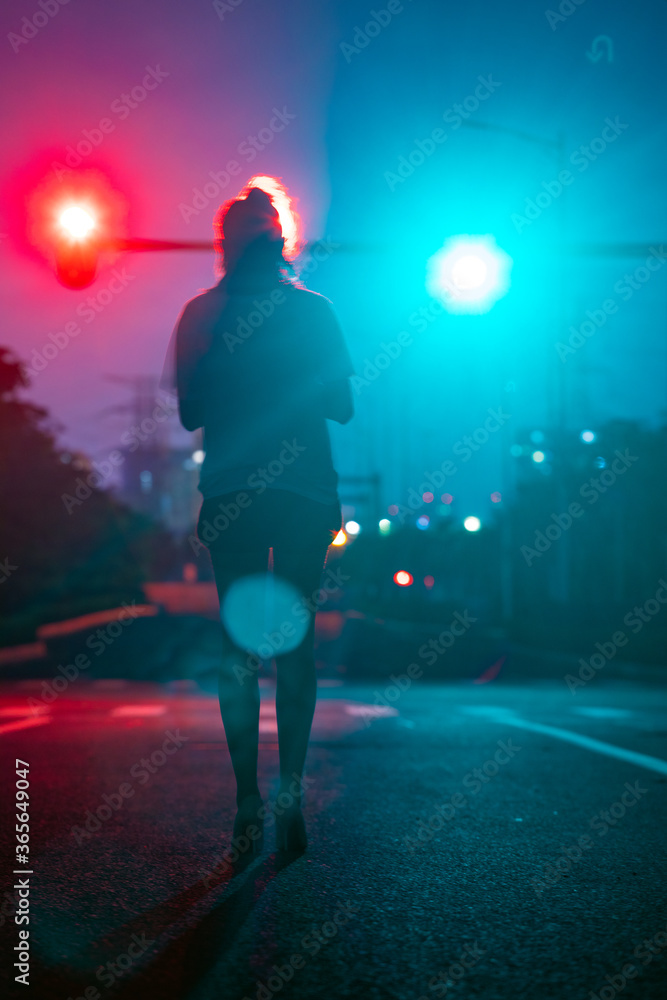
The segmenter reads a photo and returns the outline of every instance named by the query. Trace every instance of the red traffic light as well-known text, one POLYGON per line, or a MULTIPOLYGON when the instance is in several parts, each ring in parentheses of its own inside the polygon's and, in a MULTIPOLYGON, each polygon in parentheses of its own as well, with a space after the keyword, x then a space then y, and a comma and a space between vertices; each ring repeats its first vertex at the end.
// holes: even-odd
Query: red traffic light
POLYGON ((53 267, 60 282, 68 288, 77 289, 85 288, 95 280, 102 251, 116 252, 115 242, 125 235, 126 204, 124 198, 113 189, 106 178, 96 170, 75 171, 63 181, 50 177, 43 182, 32 197, 29 207, 29 227, 32 241, 45 255, 53 267))
POLYGON ((96 276, 99 253, 97 226, 97 220, 93 209, 86 205, 73 203, 64 207, 59 213, 57 223, 61 234, 55 245, 55 262, 58 279, 67 287, 74 289, 84 288, 91 284, 96 276))

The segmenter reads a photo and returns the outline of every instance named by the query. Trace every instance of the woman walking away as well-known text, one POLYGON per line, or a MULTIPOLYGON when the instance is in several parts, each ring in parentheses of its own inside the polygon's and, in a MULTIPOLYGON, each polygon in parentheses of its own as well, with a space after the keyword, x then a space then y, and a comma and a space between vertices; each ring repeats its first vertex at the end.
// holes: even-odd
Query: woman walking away
MULTIPOLYGON (((223 204, 215 220, 216 247, 222 256, 224 275, 218 284, 187 302, 171 340, 181 423, 189 431, 203 427, 205 456, 198 486, 204 498, 197 527, 199 540, 209 548, 220 602, 225 648, 219 679, 220 710, 237 785, 234 838, 246 837, 251 857, 263 849, 263 820, 270 812, 260 796, 257 777, 260 696, 257 672, 258 658, 247 654, 267 647, 242 641, 238 616, 239 600, 231 601, 232 595, 253 594, 243 610, 262 626, 266 593, 279 597, 282 589, 309 602, 318 589, 329 545, 340 529, 342 517, 326 419, 348 423, 354 410, 349 378, 354 369, 330 300, 301 286, 285 256, 282 227, 271 197, 258 187, 247 187, 236 200, 223 204), (273 589, 246 590, 268 567, 272 548, 273 589)), ((280 772, 279 805, 289 796, 287 808, 275 811, 278 849, 302 852, 308 844, 301 809, 303 772, 316 699, 314 615, 310 614, 301 641, 276 643, 277 671, 276 703, 280 772)))

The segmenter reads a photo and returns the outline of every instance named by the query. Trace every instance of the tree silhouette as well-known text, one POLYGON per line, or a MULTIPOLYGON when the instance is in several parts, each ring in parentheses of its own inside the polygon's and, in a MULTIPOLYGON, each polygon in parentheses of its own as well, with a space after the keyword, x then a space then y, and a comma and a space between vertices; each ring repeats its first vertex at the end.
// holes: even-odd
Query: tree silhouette
POLYGON ((0 575, 5 616, 0 642, 30 641, 38 624, 102 608, 116 606, 122 601, 143 600, 142 581, 146 579, 157 540, 164 533, 147 517, 131 510, 101 488, 82 491, 86 499, 74 506, 65 504, 64 497, 73 495, 78 481, 85 481, 93 470, 85 456, 65 452, 57 445, 58 426, 52 421, 47 410, 21 398, 21 393, 29 384, 23 366, 8 348, 0 348, 0 575))

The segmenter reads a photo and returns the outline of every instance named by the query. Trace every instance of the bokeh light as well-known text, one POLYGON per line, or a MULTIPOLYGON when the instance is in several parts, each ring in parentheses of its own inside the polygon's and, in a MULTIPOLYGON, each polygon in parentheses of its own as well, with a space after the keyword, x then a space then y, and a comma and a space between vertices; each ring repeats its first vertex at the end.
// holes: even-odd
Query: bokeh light
POLYGON ((409 572, 405 571, 397 571, 394 575, 393 579, 396 584, 400 586, 408 586, 412 585, 413 581, 413 576, 409 572))
POLYGON ((441 302, 450 313, 486 313, 509 290, 512 260, 496 243, 491 235, 480 236, 460 235, 448 239, 440 250, 428 262, 426 287, 430 295, 441 302))
POLYGON ((235 644, 265 659, 287 652, 299 646, 305 635, 309 624, 309 615, 305 614, 298 590, 289 582, 274 574, 262 573, 243 577, 235 581, 228 590, 221 607, 221 620, 235 644), (295 605, 300 614, 294 615, 295 605))
POLYGON ((463 525, 465 529, 470 532, 476 532, 480 530, 481 526, 481 522, 479 518, 475 516, 469 516, 464 519, 463 525))

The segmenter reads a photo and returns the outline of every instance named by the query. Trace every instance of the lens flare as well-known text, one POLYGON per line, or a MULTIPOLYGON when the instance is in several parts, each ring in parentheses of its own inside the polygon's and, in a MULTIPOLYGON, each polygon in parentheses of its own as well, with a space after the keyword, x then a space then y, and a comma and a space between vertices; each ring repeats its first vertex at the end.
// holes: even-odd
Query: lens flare
POLYGON ((274 574, 259 573, 237 579, 227 590, 221 609, 221 620, 234 643, 241 648, 252 652, 263 659, 269 659, 290 651, 300 645, 308 628, 310 615, 303 616, 300 606, 300 595, 292 583, 274 574), (295 613, 296 607, 300 614, 295 613))

